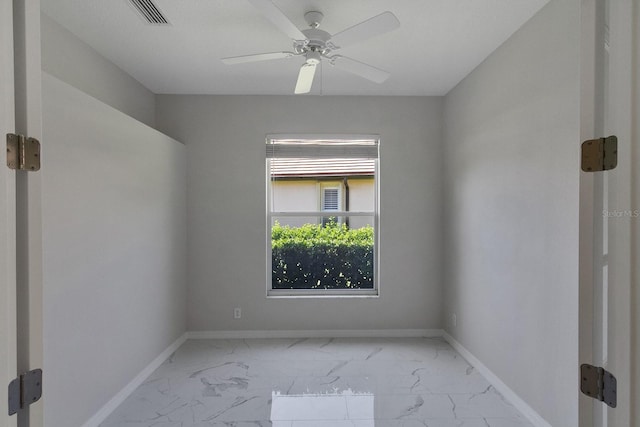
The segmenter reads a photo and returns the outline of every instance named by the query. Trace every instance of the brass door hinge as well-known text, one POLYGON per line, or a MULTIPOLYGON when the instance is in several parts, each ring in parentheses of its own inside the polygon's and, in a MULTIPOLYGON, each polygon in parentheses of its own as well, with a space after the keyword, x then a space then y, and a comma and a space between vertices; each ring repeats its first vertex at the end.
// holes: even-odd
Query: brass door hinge
POLYGON ((13 170, 38 171, 40 168, 40 143, 37 139, 9 133, 6 138, 7 166, 13 170))
POLYGON ((581 169, 586 172, 590 172, 605 171, 613 169, 617 166, 618 150, 618 140, 616 136, 609 136, 609 137, 584 141, 582 145, 581 169))

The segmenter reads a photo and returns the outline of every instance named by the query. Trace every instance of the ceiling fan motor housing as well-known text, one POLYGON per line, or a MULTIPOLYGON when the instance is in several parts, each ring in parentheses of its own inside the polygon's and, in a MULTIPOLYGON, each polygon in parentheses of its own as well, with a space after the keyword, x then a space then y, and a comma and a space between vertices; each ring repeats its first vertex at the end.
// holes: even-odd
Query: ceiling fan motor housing
POLYGON ((328 54, 331 49, 329 47, 327 43, 330 40, 331 36, 328 32, 315 28, 309 28, 311 29, 302 30, 303 34, 307 37, 307 41, 303 47, 303 52, 314 51, 320 52, 322 54, 328 54))

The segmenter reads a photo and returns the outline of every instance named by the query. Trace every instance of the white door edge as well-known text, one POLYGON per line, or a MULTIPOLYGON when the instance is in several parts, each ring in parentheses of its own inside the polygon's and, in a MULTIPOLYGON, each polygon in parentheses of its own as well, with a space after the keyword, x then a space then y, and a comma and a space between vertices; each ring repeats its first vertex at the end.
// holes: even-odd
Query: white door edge
MULTIPOLYGON (((6 167, 6 150, 2 149, 3 154, 0 158, 0 340, 0 427, 16 427, 17 417, 8 415, 8 383, 15 378, 17 373, 16 314, 16 266, 15 249, 16 235, 15 200, 15 172, 6 167)), ((15 119, 14 111, 13 58, 13 11, 12 2, 5 1, 0 4, 0 77, 0 135, 4 142, 5 134, 14 131, 15 119)))

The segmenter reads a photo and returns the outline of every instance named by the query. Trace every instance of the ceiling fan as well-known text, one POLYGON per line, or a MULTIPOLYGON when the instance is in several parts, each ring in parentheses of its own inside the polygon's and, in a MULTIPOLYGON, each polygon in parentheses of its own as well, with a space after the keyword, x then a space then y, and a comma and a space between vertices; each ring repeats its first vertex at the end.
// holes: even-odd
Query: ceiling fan
POLYGON ((318 28, 322 22, 323 14, 317 11, 307 12, 304 17, 311 28, 303 30, 298 29, 280 9, 270 0, 248 0, 269 20, 293 40, 293 51, 284 51, 222 58, 222 62, 228 65, 287 58, 301 56, 305 58, 305 62, 300 69, 295 89, 295 94, 302 94, 310 92, 318 64, 324 59, 332 65, 343 70, 377 83, 382 83, 390 76, 388 72, 345 56, 334 54, 335 51, 347 46, 393 30, 399 27, 400 23, 393 13, 387 11, 333 35, 318 28))

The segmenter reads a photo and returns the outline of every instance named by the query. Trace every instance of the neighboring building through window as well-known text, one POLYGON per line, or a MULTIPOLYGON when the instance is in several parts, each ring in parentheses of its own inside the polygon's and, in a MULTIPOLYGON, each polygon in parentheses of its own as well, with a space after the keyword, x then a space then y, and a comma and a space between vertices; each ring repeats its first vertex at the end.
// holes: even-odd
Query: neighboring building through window
POLYGON ((331 138, 310 136, 302 138, 275 136, 267 139, 268 223, 268 295, 377 294, 377 252, 378 138, 369 136, 331 138))

